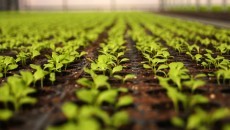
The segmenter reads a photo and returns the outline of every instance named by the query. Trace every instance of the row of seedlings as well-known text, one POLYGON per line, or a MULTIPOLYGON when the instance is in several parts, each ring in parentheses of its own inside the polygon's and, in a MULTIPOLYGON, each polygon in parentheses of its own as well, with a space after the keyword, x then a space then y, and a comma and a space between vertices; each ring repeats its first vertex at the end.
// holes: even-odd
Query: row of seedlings
MULTIPOLYGON (((123 36, 126 28, 123 19, 119 18, 116 23, 114 27, 108 32, 108 38, 106 42, 100 44, 100 48, 98 57, 96 60, 90 59, 91 63, 89 68, 84 68, 86 76, 77 80, 77 83, 84 87, 76 91, 76 96, 79 101, 83 102, 83 105, 72 103, 74 102, 67 102, 62 106, 62 110, 68 121, 61 126, 55 126, 48 128, 49 130, 64 129, 79 129, 96 130, 105 129, 112 130, 117 129, 124 125, 128 123, 129 119, 127 112, 123 110, 123 107, 130 105, 133 101, 131 96, 127 95, 128 90, 125 88, 114 88, 109 82, 110 78, 116 77, 115 73, 120 72, 123 68, 122 63, 129 60, 123 57, 126 48, 124 47, 125 42, 123 36)), ((130 76, 127 78, 134 78, 130 76)))
MULTIPOLYGON (((193 75, 189 74, 189 70, 185 66, 183 62, 173 62, 169 63, 168 59, 172 57, 168 51, 167 52, 168 48, 163 47, 159 39, 163 38, 174 39, 168 35, 164 37, 162 33, 156 34, 157 35, 156 37, 147 35, 145 30, 140 26, 141 21, 137 21, 135 18, 130 24, 132 27, 133 32, 130 34, 137 43, 137 48, 142 53, 144 58, 147 60, 143 62, 143 68, 152 69, 160 84, 163 88, 167 90, 167 96, 172 100, 174 108, 178 116, 172 117, 171 121, 173 125, 179 128, 188 129, 204 129, 206 130, 215 128, 215 124, 219 121, 225 119, 230 116, 230 112, 228 108, 222 107, 224 108, 217 108, 213 110, 208 110, 203 107, 201 107, 206 105, 210 102, 208 98, 199 94, 195 93, 195 90, 199 87, 204 86, 206 83, 202 78, 207 76, 205 74, 201 74, 193 75), (188 94, 186 91, 187 88, 190 89, 188 94)), ((153 33, 162 31, 159 29, 154 24, 148 23, 146 19, 142 19, 146 23, 148 27, 153 25, 152 29, 154 29, 153 33)), ((221 129, 229 129, 229 125, 227 123, 222 125, 221 129)), ((177 45, 172 45, 173 48, 177 45)))

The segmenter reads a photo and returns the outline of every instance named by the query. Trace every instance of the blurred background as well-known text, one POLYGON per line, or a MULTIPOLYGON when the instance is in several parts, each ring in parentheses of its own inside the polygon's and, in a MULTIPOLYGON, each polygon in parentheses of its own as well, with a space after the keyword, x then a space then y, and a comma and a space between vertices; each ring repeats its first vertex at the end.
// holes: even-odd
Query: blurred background
POLYGON ((202 12, 209 11, 229 11, 230 9, 230 0, 0 0, 0 10, 66 10, 106 10, 129 10, 127 11, 134 10, 138 10, 159 11, 181 11, 179 10, 186 11, 204 11, 202 12))

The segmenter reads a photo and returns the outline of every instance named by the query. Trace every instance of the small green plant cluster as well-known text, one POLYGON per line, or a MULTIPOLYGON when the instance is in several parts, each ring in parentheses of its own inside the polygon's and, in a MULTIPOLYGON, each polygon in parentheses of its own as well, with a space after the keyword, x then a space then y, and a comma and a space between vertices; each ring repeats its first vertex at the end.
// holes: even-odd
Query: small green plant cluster
POLYGON ((0 56, 0 77, 3 77, 4 76, 5 78, 8 71, 16 69, 18 66, 14 58, 9 56, 0 56))
POLYGON ((37 91, 35 89, 30 87, 30 86, 33 81, 32 73, 28 71, 20 71, 20 75, 11 76, 7 78, 7 82, 3 84, 0 88, 0 102, 4 104, 4 109, 2 110, 1 108, 0 113, 1 113, 0 117, 0 120, 8 120, 12 115, 13 117, 13 113, 18 111, 24 104, 34 104, 37 102, 36 98, 30 96, 28 95, 37 91), (14 106, 14 110, 12 110, 9 108, 9 104, 11 104, 14 106))

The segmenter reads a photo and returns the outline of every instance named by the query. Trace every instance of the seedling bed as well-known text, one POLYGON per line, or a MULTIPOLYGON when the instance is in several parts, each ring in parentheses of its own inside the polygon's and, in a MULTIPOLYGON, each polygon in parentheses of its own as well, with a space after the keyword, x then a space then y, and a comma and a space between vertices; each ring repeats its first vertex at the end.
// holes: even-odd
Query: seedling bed
POLYGON ((230 126, 230 80, 229 75, 230 59, 230 30, 176 19, 148 13, 139 13, 96 13, 40 14, 36 13, 8 14, 4 13, 0 14, 0 54, 3 58, 1 62, 1 88, 20 87, 28 88, 32 88, 33 92, 20 97, 17 101, 25 97, 35 98, 37 102, 25 101, 16 111, 14 100, 16 93, 11 92, 12 99, 5 100, 6 90, 0 88, 0 129, 5 130, 67 130, 72 129, 107 130, 186 130, 198 130, 202 128, 206 130, 214 130, 218 129, 229 130, 230 126), (5 57, 11 57, 16 61, 9 64, 16 64, 17 68, 9 69, 5 74, 3 67, 5 57), (30 64, 39 65, 44 72, 45 76, 35 81, 37 69, 30 64), (66 64, 60 55, 74 56, 74 60, 66 64), (28 77, 24 80, 22 72, 31 72, 32 78, 30 83, 28 77), (27 53, 25 63, 19 53, 27 53), (84 52, 81 56, 70 53, 75 51, 79 53, 84 52), (39 54, 33 57, 34 50, 38 50, 39 54), (20 17, 17 21, 12 17, 20 17), (56 76, 53 81, 52 73, 56 76), (13 84, 10 79, 18 84, 13 84), (51 32, 43 32, 47 29, 51 32), (7 116, 6 112, 11 113, 7 116))

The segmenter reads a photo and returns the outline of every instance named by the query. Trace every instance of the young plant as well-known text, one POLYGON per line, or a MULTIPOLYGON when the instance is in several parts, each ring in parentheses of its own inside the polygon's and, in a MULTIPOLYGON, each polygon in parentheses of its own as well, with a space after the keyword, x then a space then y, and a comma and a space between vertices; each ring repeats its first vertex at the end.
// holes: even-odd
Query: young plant
POLYGON ((194 107, 198 104, 204 104, 209 102, 208 98, 205 97, 200 95, 194 95, 188 96, 183 93, 179 91, 175 88, 173 87, 168 83, 170 79, 168 78, 166 78, 158 77, 158 79, 160 83, 160 85, 166 89, 167 91, 167 96, 172 100, 173 104, 174 107, 176 111, 179 111, 179 103, 182 103, 184 111, 185 110, 192 110, 190 109, 194 107))
POLYGON ((132 97, 128 96, 128 95, 120 97, 118 97, 119 92, 127 92, 127 90, 121 89, 112 89, 101 92, 99 90, 93 89, 83 89, 76 92, 77 97, 82 101, 83 101, 89 104, 89 105, 98 106, 98 107, 102 106, 103 103, 107 103, 116 107, 117 109, 122 107, 125 106, 129 105, 133 103, 133 101, 132 97), (89 96, 84 96, 87 95, 89 96))
POLYGON ((82 78, 77 80, 77 83, 84 86, 95 89, 98 89, 102 87, 107 87, 105 88, 109 89, 111 88, 109 83, 106 81, 110 78, 108 76, 102 75, 98 75, 94 73, 95 72, 86 68, 84 68, 84 71, 89 74, 90 74, 93 80, 93 81, 90 80, 86 78, 82 78))
POLYGON ((168 60, 166 59, 152 58, 151 58, 149 54, 144 54, 145 58, 148 59, 148 63, 147 61, 148 64, 145 63, 147 62, 141 62, 144 63, 143 66, 144 68, 148 69, 152 69, 152 71, 153 71, 156 76, 158 72, 164 73, 164 75, 166 75, 164 71, 163 70, 167 68, 168 68, 168 66, 164 64, 161 63, 164 63, 168 60), (158 65, 161 64, 163 65, 158 65))
POLYGON ((16 62, 19 62, 19 60, 24 67, 26 65, 26 61, 29 57, 29 53, 23 52, 25 51, 21 51, 16 55, 17 57, 16 62))
POLYGON ((48 63, 44 65, 44 69, 48 69, 50 73, 53 72, 61 72, 61 68, 62 68, 64 64, 63 65, 63 61, 65 57, 65 55, 58 55, 58 54, 54 52, 53 51, 52 56, 53 57, 47 56, 49 60, 48 59, 48 63))
POLYGON ((227 108, 220 108, 211 112, 207 112, 203 110, 200 108, 196 108, 194 113, 189 116, 187 120, 184 120, 178 117, 175 117, 171 120, 174 125, 178 127, 184 128, 190 130, 200 129, 205 130, 211 130, 209 129, 213 128, 214 123, 227 117, 229 117, 230 113, 229 109, 227 108))
POLYGON ((6 73, 10 70, 13 70, 17 68, 18 66, 16 63, 15 59, 13 57, 5 56, 0 56, 0 66, 1 64, 0 69, 1 73, 0 71, 0 77, 2 77, 4 73, 5 78, 6 77, 6 73), (2 73, 3 71, 3 74, 2 73))
POLYGON ((67 122, 66 123, 61 125, 62 126, 57 126, 49 127, 48 130, 66 130, 73 129, 86 130, 84 129, 91 130, 99 130, 103 128, 106 129, 116 129, 123 125, 128 123, 129 122, 129 118, 127 113, 124 111, 119 111, 115 113, 112 115, 110 115, 98 107, 94 106, 84 106, 80 107, 70 102, 66 102, 62 107, 62 111, 66 117, 67 118, 67 122), (103 126, 101 124, 102 122, 103 126))
POLYGON ((112 66, 115 66, 115 64, 113 60, 112 59, 111 55, 99 55, 97 60, 92 63, 91 64, 91 69, 94 71, 99 71, 103 72, 104 75, 106 71, 110 71, 108 72, 112 73, 112 66))
POLYGON ((33 83, 34 81, 34 85, 35 87, 35 83, 39 80, 41 81, 41 86, 43 89, 43 81, 45 77, 48 73, 48 72, 42 69, 39 65, 31 64, 30 63, 30 67, 36 70, 33 75, 34 79, 33 83))
POLYGON ((136 77, 136 75, 132 74, 128 74, 124 76, 118 75, 114 75, 114 78, 121 80, 123 84, 128 80, 131 79, 135 79, 136 77))
POLYGON ((226 80, 229 79, 230 79, 230 69, 220 69, 215 72, 217 79, 218 84, 220 85, 220 81, 221 77, 223 78, 223 82, 225 85, 226 80))
POLYGON ((197 88, 205 85, 206 84, 205 81, 204 81, 200 79, 197 78, 207 77, 206 76, 205 74, 199 74, 193 77, 192 75, 191 77, 188 81, 184 81, 183 84, 189 88, 191 88, 192 92, 194 92, 197 88))
POLYGON ((184 79, 188 79, 189 77, 188 72, 188 68, 187 70, 182 62, 173 62, 169 64, 169 70, 168 75, 171 80, 176 84, 179 90, 182 90, 182 80, 184 79))
POLYGON ((36 90, 32 88, 30 88, 26 82, 21 78, 17 76, 10 76, 12 77, 8 77, 7 82, 2 85, 4 86, 0 87, 1 91, 0 92, 1 94, 0 101, 4 102, 6 104, 8 102, 9 102, 13 103, 15 111, 18 111, 20 107, 24 104, 32 104, 36 103, 37 100, 36 99, 29 96, 28 95, 32 93, 36 92, 36 90))

